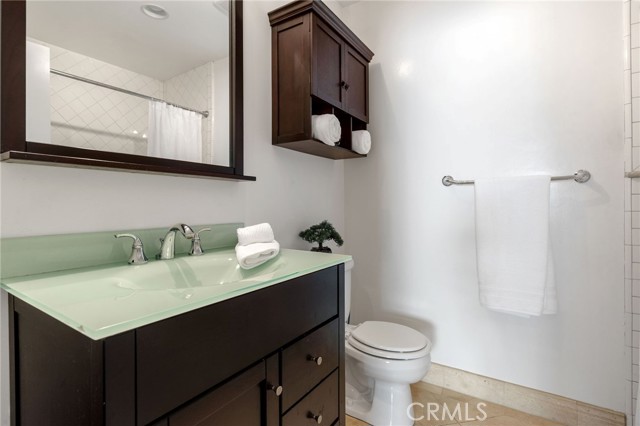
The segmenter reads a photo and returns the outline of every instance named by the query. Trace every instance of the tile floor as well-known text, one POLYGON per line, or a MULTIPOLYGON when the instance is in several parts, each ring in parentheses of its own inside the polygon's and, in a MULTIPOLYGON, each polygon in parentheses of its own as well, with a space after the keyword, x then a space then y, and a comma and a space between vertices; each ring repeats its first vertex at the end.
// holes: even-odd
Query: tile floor
MULTIPOLYGON (((414 413, 416 417, 424 415, 424 419, 415 422, 415 426, 432 426, 453 425, 476 426, 563 426, 561 424, 527 414, 505 407, 478 399, 422 382, 412 385, 414 401, 423 403, 426 408, 428 403, 438 403, 440 407, 446 404, 452 412, 459 403, 461 407, 460 416, 454 416, 454 420, 449 420, 451 416, 446 416, 446 420, 442 420, 443 416, 442 410, 430 418, 427 417, 427 410, 416 407, 414 413), (478 411, 477 404, 483 402, 487 405, 481 407, 486 414, 486 420, 476 420, 476 416, 481 416, 482 412, 478 411), (469 408, 465 414, 465 407, 469 408)), ((347 417, 347 426, 367 426, 367 424, 357 419, 347 417)))

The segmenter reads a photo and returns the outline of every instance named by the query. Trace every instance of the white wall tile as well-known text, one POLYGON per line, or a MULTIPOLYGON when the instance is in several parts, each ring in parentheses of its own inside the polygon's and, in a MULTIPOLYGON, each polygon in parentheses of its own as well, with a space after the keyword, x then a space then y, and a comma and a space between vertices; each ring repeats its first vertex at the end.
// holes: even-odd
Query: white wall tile
POLYGON ((625 115, 624 118, 624 122, 625 138, 631 138, 633 137, 632 132, 632 105, 628 104, 627 103, 624 107, 624 111, 625 115))
POLYGON ((623 75, 624 81, 624 92, 625 96, 624 101, 627 105, 630 101, 631 103, 632 89, 632 78, 630 70, 625 70, 623 75))

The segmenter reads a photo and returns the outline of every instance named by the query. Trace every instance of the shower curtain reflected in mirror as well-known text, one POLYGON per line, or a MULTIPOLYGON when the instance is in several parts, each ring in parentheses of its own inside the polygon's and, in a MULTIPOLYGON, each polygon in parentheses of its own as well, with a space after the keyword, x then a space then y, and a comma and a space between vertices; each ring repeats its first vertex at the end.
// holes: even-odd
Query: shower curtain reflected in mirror
POLYGON ((148 155, 151 156, 193 162, 202 162, 202 118, 200 114, 160 102, 149 102, 148 155))

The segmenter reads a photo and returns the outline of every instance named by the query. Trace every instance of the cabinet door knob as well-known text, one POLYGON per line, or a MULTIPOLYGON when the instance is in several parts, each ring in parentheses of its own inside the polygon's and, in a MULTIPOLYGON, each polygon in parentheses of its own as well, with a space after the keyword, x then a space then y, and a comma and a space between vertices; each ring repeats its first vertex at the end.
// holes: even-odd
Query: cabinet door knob
POLYGON ((350 86, 349 85, 346 81, 341 81, 340 84, 340 86, 344 88, 346 90, 348 90, 350 86))
POLYGON ((281 396, 283 392, 283 387, 280 385, 277 386, 269 384, 267 385, 268 389, 274 392, 277 397, 281 396))
POLYGON ((322 414, 315 415, 311 412, 309 412, 307 417, 316 421, 317 424, 321 424, 323 419, 322 414))
POLYGON ((321 356, 315 357, 311 355, 308 355, 307 359, 313 362, 319 366, 322 364, 323 360, 323 359, 321 356))

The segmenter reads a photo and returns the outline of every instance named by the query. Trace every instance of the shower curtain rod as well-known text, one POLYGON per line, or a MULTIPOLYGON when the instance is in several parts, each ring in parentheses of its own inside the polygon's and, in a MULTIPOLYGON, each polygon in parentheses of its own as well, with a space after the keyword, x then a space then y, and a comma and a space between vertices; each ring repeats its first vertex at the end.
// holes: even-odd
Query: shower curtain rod
MULTIPOLYGON (((578 170, 577 172, 571 175, 559 176, 552 176, 551 179, 552 181, 563 180, 574 180, 579 183, 584 183, 588 181, 591 177, 590 171, 582 170, 578 170)), ((442 183, 444 186, 459 185, 463 185, 474 184, 474 180, 456 180, 452 177, 447 175, 442 178, 442 183)))
POLYGON ((179 108, 200 114, 205 118, 209 116, 209 112, 196 110, 172 103, 156 98, 110 85, 61 71, 51 68, 50 73, 69 78, 86 83, 91 84, 126 94, 152 101, 160 102, 179 108))

